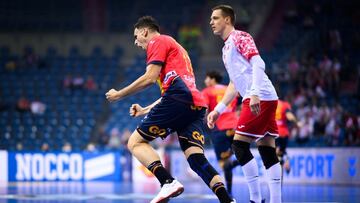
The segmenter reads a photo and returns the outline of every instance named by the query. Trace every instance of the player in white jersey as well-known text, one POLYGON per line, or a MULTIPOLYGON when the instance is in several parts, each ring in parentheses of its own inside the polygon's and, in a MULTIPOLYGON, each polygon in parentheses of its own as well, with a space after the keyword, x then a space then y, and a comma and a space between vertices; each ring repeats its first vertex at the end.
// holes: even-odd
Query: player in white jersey
POLYGON ((222 100, 208 116, 207 122, 209 127, 213 128, 216 120, 226 107, 239 92, 243 98, 242 109, 238 123, 232 146, 233 151, 242 167, 248 186, 250 194, 250 202, 258 203, 262 201, 259 180, 258 166, 250 150, 250 143, 255 141, 258 147, 259 152, 265 166, 270 192, 270 203, 276 203, 281 202, 281 169, 275 148, 275 139, 278 135, 277 127, 275 119, 275 115, 278 99, 275 89, 265 72, 265 64, 260 56, 253 39, 248 33, 234 29, 235 15, 233 9, 227 5, 213 7, 210 24, 214 34, 220 36, 225 42, 223 49, 223 61, 230 78, 230 82, 222 100))

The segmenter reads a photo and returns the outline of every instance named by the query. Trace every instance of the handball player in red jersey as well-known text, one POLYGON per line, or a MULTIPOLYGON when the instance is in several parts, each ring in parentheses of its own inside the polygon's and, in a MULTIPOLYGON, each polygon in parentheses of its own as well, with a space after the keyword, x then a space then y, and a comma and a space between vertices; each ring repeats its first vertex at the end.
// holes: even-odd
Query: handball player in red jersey
MULTIPOLYGON (((219 117, 215 124, 214 129, 211 129, 210 138, 214 147, 215 154, 220 166, 224 172, 225 180, 227 189, 230 194, 232 193, 232 169, 240 164, 237 160, 231 160, 232 151, 231 147, 237 124, 238 117, 236 112, 237 104, 237 98, 235 98, 230 104, 227 108, 219 117)), ((220 73, 216 71, 211 71, 206 74, 205 82, 204 80, 206 88, 202 90, 202 92, 207 102, 209 112, 213 111, 215 107, 221 100, 225 93, 227 86, 219 83, 222 81, 222 77, 220 73)))
POLYGON ((135 45, 145 50, 147 55, 146 62, 146 72, 131 84, 119 90, 111 89, 106 94, 106 98, 111 102, 117 101, 125 97, 135 93, 157 82, 161 89, 161 98, 156 101, 152 104, 144 108, 137 104, 133 104, 130 108, 130 116, 137 116, 146 115, 137 128, 130 137, 128 143, 128 147, 131 153, 146 167, 152 172, 159 181, 161 185, 161 190, 151 203, 166 202, 171 198, 180 195, 184 189, 183 185, 172 177, 168 171, 164 168, 160 160, 159 156, 149 143, 157 138, 163 139, 173 132, 177 132, 180 146, 183 151, 190 166, 214 192, 220 201, 225 203, 234 202, 229 196, 221 179, 216 170, 213 168, 204 155, 204 136, 206 128, 204 121, 207 106, 201 93, 196 87, 192 66, 188 54, 184 48, 180 45, 170 36, 160 34, 158 25, 155 19, 150 16, 145 16, 138 19, 138 21, 134 26, 134 35, 135 45))

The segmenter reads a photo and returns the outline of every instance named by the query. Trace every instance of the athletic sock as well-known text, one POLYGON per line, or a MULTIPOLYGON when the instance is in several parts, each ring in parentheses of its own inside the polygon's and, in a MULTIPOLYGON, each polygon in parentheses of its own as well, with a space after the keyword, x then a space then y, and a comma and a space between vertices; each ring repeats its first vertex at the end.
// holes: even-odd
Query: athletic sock
POLYGON ((280 203, 281 201, 281 167, 280 163, 277 163, 275 164, 266 170, 266 174, 268 179, 269 190, 270 194, 270 203, 280 203))
POLYGON ((222 203, 231 203, 229 202, 233 201, 230 197, 225 188, 224 184, 221 182, 219 182, 213 185, 212 190, 216 195, 220 201, 222 203))
POLYGON ((160 161, 156 161, 152 163, 147 167, 153 174, 154 174, 159 181, 161 185, 162 186, 167 183, 171 183, 174 179, 166 169, 165 169, 160 161))
POLYGON ((250 200, 254 201, 255 202, 261 202, 261 193, 259 181, 259 177, 258 166, 255 159, 254 158, 249 161, 249 162, 242 166, 242 169, 246 179, 248 185, 250 196, 250 200))

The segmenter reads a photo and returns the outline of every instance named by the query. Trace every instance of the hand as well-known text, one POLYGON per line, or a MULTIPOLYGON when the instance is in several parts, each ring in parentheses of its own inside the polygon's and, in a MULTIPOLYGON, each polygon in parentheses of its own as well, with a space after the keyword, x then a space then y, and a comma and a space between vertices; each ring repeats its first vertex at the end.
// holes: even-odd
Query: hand
POLYGON ((120 93, 114 89, 110 89, 105 95, 106 95, 106 99, 111 102, 113 102, 119 100, 121 98, 118 93, 120 93))
POLYGON ((219 116, 219 112, 215 111, 212 111, 208 114, 207 119, 207 124, 210 129, 213 129, 215 127, 215 123, 219 116))
POLYGON ((250 97, 250 102, 249 104, 251 112, 255 115, 258 115, 259 114, 261 110, 260 105, 260 100, 258 96, 254 95, 253 95, 251 96, 250 97))
POLYGON ((143 108, 138 104, 132 104, 132 105, 129 110, 129 112, 130 116, 135 117, 141 116, 141 115, 145 114, 144 109, 145 108, 143 108))
POLYGON ((296 123, 296 127, 299 128, 303 127, 303 123, 299 121, 297 122, 296 123))

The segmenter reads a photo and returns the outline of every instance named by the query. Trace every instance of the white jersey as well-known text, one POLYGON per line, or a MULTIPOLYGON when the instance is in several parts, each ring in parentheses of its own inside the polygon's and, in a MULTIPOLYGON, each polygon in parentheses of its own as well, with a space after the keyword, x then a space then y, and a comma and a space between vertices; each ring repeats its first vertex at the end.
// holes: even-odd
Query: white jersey
MULTIPOLYGON (((233 30, 230 35, 225 41, 224 46, 222 50, 223 56, 223 61, 226 69, 229 75, 230 79, 234 84, 236 89, 240 94, 243 98, 243 101, 251 96, 251 90, 253 78, 253 71, 252 66, 249 61, 252 56, 259 55, 257 48, 253 39, 250 34, 237 30, 233 30)), ((264 74, 261 84, 261 87, 257 91, 259 95, 260 100, 266 101, 277 100, 278 98, 275 89, 273 85, 266 74, 264 74)))

